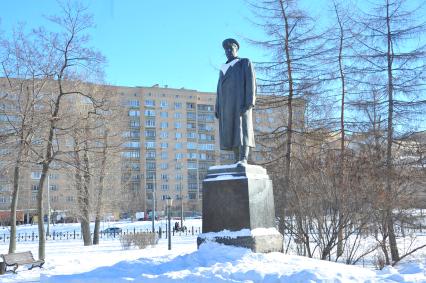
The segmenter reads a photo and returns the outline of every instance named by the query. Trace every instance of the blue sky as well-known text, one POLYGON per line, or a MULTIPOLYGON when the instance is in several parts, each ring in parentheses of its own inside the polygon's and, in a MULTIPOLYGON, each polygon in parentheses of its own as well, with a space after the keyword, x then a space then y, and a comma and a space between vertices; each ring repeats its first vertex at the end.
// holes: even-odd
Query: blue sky
MULTIPOLYGON (((245 42, 244 38, 262 39, 265 35, 247 19, 253 17, 246 0, 86 0, 90 11, 94 16, 96 27, 91 31, 92 45, 106 56, 108 63, 106 70, 106 81, 114 85, 135 86, 167 85, 174 88, 184 87, 201 91, 215 92, 220 65, 226 60, 221 45, 222 40, 229 37, 236 38, 240 43, 239 57, 248 57, 255 62, 267 58, 266 52, 245 42)), ((50 23, 42 16, 58 14, 59 9, 56 0, 5 0, 1 2, 0 17, 0 31, 9 31, 20 22, 25 22, 28 28, 44 26, 49 29, 50 23)), ((301 0, 301 8, 307 10, 322 23, 330 18, 331 0, 301 0)), ((409 0, 417 5, 422 0, 409 0)), ((364 2, 358 2, 362 7, 364 2)))
MULTIPOLYGON (((106 79, 110 84, 130 86, 150 86, 156 83, 176 88, 182 87, 204 91, 215 91, 219 69, 225 58, 221 43, 226 37, 233 37, 240 41, 240 56, 249 58, 255 61, 262 58, 264 52, 244 42, 243 35, 247 37, 259 38, 263 36, 262 32, 256 29, 247 19, 250 15, 249 6, 242 0, 219 0, 211 1, 189 0, 182 1, 166 0, 103 0, 86 1, 93 16, 96 26, 92 33, 92 45, 103 53, 107 57, 106 79)), ((25 22, 27 27, 45 26, 49 29, 49 22, 42 16, 58 14, 58 6, 55 0, 36 1, 24 0, 2 1, 0 15, 0 30, 8 31, 19 22, 25 22)))

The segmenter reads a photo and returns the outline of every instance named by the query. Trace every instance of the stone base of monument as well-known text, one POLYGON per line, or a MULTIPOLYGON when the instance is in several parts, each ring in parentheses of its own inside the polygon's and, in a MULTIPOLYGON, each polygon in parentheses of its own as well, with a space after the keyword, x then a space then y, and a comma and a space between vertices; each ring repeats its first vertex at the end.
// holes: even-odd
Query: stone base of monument
POLYGON ((209 168, 207 175, 203 181, 203 220, 202 227, 203 233, 197 239, 198 246, 204 242, 208 241, 249 248, 256 252, 282 251, 283 237, 276 229, 272 183, 265 169, 260 166, 251 165, 239 166, 235 164, 223 166, 214 166, 209 168), (224 231, 231 231, 232 235, 224 235, 224 231), (243 236, 240 231, 245 231, 243 236))
POLYGON ((274 228, 267 229, 258 229, 252 230, 244 229, 240 231, 231 232, 226 230, 221 232, 213 232, 201 234, 197 237, 197 246, 199 247, 201 244, 209 242, 215 242, 221 244, 234 246, 246 248, 250 249, 254 252, 264 253, 275 252, 283 252, 283 236, 274 228), (261 232, 258 230, 262 230, 261 232))

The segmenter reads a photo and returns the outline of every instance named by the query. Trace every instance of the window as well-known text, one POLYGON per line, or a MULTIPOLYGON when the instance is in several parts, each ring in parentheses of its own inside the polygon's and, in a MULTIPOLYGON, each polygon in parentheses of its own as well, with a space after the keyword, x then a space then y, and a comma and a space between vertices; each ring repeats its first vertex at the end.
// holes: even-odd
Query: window
POLYGON ((183 166, 182 163, 176 163, 175 168, 177 170, 181 170, 183 166))
POLYGON ((40 179, 41 177, 41 172, 31 172, 31 178, 34 179, 40 179))
POLYGON ((196 193, 189 193, 188 196, 188 198, 194 200, 192 199, 196 199, 196 193))
POLYGON ((198 129, 201 131, 213 131, 213 126, 208 124, 200 123, 198 125, 198 129))
POLYGON ((168 128, 168 122, 161 122, 160 127, 161 128, 163 129, 168 128))
POLYGON ((122 152, 122 156, 126 158, 139 158, 140 156, 140 152, 138 151, 125 151, 127 152, 122 152))
POLYGON ((187 132, 187 138, 190 139, 196 139, 197 137, 197 136, 196 132, 187 132))
POLYGON ((175 145, 175 149, 182 149, 182 143, 176 143, 175 145))
POLYGON ((131 170, 138 171, 140 170, 140 164, 138 163, 132 163, 130 167, 133 169, 131 170))
POLYGON ((192 142, 188 142, 187 145, 187 149, 197 149, 197 144, 192 142))
POLYGON ((38 191, 39 189, 39 185, 37 184, 33 184, 31 187, 32 191, 38 191))
POLYGON ((168 108, 168 102, 166 101, 160 101, 160 107, 163 108, 168 108))
POLYGON ((214 115, 212 114, 200 114, 199 113, 198 118, 199 121, 212 122, 214 121, 214 115))
POLYGON ((160 137, 163 139, 168 138, 168 132, 163 131, 161 132, 160 133, 160 137))
POLYGON ((147 162, 146 164, 146 168, 149 170, 155 170, 156 168, 156 163, 154 162, 147 162))
POLYGON ((196 114, 193 112, 187 112, 187 119, 190 120, 195 120, 196 118, 196 114))
POLYGON ((155 130, 145 130, 145 137, 148 137, 155 138, 156 134, 155 130))
POLYGON ((165 200, 170 198, 169 195, 162 195, 162 200, 165 200))
POLYGON ((180 122, 175 122, 174 125, 176 129, 180 129, 182 125, 180 122))
POLYGON ((168 159, 168 153, 166 152, 161 152, 161 159, 163 160, 168 159))
POLYGON ((162 190, 165 191, 169 190, 169 185, 167 184, 162 184, 161 187, 162 190))
POLYGON ((175 179, 179 181, 182 180, 183 180, 183 175, 181 174, 176 174, 175 179))
POLYGON ((177 140, 178 139, 182 138, 182 133, 176 132, 175 136, 177 140))
POLYGON ((188 169, 197 169, 197 162, 191 161, 192 162, 188 162, 188 169))
POLYGON ((161 148, 166 149, 164 148, 168 148, 168 143, 167 142, 163 142, 160 144, 161 148))
POLYGON ((197 183, 189 183, 188 185, 188 189, 191 190, 197 190, 198 188, 198 187, 197 183))
POLYGON ((139 138, 140 136, 140 132, 136 130, 132 130, 134 131, 129 131, 123 132, 123 137, 130 138, 139 138))
POLYGON ((10 200, 10 198, 5 196, 1 196, 0 199, 0 203, 8 203, 10 200))
POLYGON ((186 103, 187 109, 195 109, 195 103, 186 103))
POLYGON ((129 110, 128 115, 132 117, 139 117, 140 115, 140 111, 138 110, 129 110))
POLYGON ((273 121, 275 121, 273 117, 269 117, 268 120, 268 122, 273 123, 275 122, 273 121))
POLYGON ((155 107, 155 100, 145 100, 145 106, 150 107, 155 107))
POLYGON ((58 202, 59 200, 59 196, 51 196, 50 200, 51 198, 51 202, 58 202))
POLYGON ((131 128, 136 128, 140 127, 140 121, 138 120, 131 120, 129 124, 131 128))
POLYGON ((145 121, 145 126, 148 127, 155 127, 155 120, 151 120, 149 119, 145 121))
POLYGON ((182 103, 180 102, 175 102, 174 105, 174 109, 178 110, 176 109, 182 109, 182 103))
POLYGON ((175 156, 176 159, 180 159, 184 158, 184 154, 182 153, 176 153, 175 156))
POLYGON ((146 158, 149 159, 155 159, 156 155, 156 152, 154 151, 147 151, 145 155, 146 158))
POLYGON ((139 107, 140 105, 139 101, 137 100, 132 100, 128 101, 127 105, 130 107, 139 107))
POLYGON ((74 202, 74 197, 72 196, 67 196, 66 199, 67 202, 74 202))
POLYGON ((148 117, 155 117, 155 110, 148 109, 144 111, 144 115, 148 117))
POLYGON ((53 184, 52 184, 49 186, 51 191, 57 191, 59 187, 57 186, 59 185, 53 184))
POLYGON ((187 123, 187 129, 195 129, 196 127, 196 123, 187 123))
POLYGON ((160 167, 162 167, 160 168, 164 170, 168 169, 168 163, 161 163, 160 167))
POLYGON ((161 180, 166 181, 168 181, 169 177, 168 179, 168 174, 161 174, 160 177, 161 175, 161 180))
POLYGON ((199 150, 213 151, 214 149, 214 144, 199 144, 198 147, 199 150))
POLYGON ((155 142, 149 141, 147 142, 145 142, 145 148, 147 149, 151 149, 156 147, 156 146, 155 142))
POLYGON ((160 117, 163 118, 167 118, 168 116, 168 112, 166 112, 162 111, 161 113, 160 111, 160 117))
POLYGON ((147 180, 154 180, 156 175, 155 176, 155 172, 147 172, 147 180))
POLYGON ((181 114, 183 113, 177 112, 174 113, 174 118, 179 119, 181 119, 183 115, 181 114))
POLYGON ((4 184, 0 184, 0 192, 5 191, 9 191, 9 187, 8 184, 2 183, 4 184))
POLYGON ((140 142, 132 141, 127 141, 129 142, 125 142, 123 145, 124 147, 131 148, 140 148, 140 142))
POLYGON ((199 104, 198 106, 197 104, 197 109, 200 111, 205 111, 209 112, 213 111, 214 108, 213 105, 209 105, 199 104))
POLYGON ((49 179, 51 180, 55 180, 59 178, 59 174, 55 173, 51 173, 50 175, 49 173, 49 179))
POLYGON ((188 159, 197 159, 197 153, 193 152, 189 152, 191 153, 188 153, 188 159))
POLYGON ((183 189, 183 185, 181 184, 176 184, 175 186, 175 190, 180 191, 183 189))

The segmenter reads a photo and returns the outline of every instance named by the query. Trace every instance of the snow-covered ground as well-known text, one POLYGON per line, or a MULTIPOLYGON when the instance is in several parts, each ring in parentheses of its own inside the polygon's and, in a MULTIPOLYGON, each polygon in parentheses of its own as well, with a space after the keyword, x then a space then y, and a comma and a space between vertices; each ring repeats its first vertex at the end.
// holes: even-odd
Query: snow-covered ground
MULTIPOLYGON (((415 261, 406 261, 395 268, 388 267, 381 271, 377 271, 370 267, 366 268, 278 253, 260 254, 254 253, 247 249, 225 246, 213 243, 205 243, 197 251, 196 242, 196 235, 176 235, 172 240, 172 251, 167 250, 167 239, 160 239, 158 245, 141 250, 134 248, 123 250, 119 240, 104 240, 97 246, 84 247, 81 241, 48 241, 46 248, 46 263, 43 269, 36 268, 30 271, 24 267, 20 267, 17 274, 10 274, 0 275, 0 282, 106 282, 426 282, 426 257, 417 257, 415 261)), ((18 243, 18 251, 31 250, 37 258, 37 242, 18 243)), ((150 227, 150 222, 135 222, 133 223, 117 223, 109 226, 119 226, 123 228, 132 225, 136 227, 150 227)), ((7 243, 0 243, 0 253, 7 253, 7 243)), ((199 220, 191 220, 184 224, 188 226, 201 224, 199 220)))

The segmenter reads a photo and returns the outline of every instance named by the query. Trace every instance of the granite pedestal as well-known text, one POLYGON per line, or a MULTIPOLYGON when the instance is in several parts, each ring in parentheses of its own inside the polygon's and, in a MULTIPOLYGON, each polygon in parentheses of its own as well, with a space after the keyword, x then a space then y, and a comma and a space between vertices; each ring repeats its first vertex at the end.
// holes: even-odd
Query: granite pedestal
POLYGON ((256 252, 261 252, 282 251, 282 243, 283 237, 276 230, 273 194, 272 183, 264 167, 252 165, 239 166, 235 165, 215 166, 209 168, 207 175, 203 181, 203 205, 202 209, 203 215, 203 222, 202 226, 203 232, 197 239, 198 246, 206 241, 213 241, 225 244, 249 248, 256 252), (236 232, 239 231, 250 231, 243 233, 237 233, 224 235, 223 230, 236 232))

